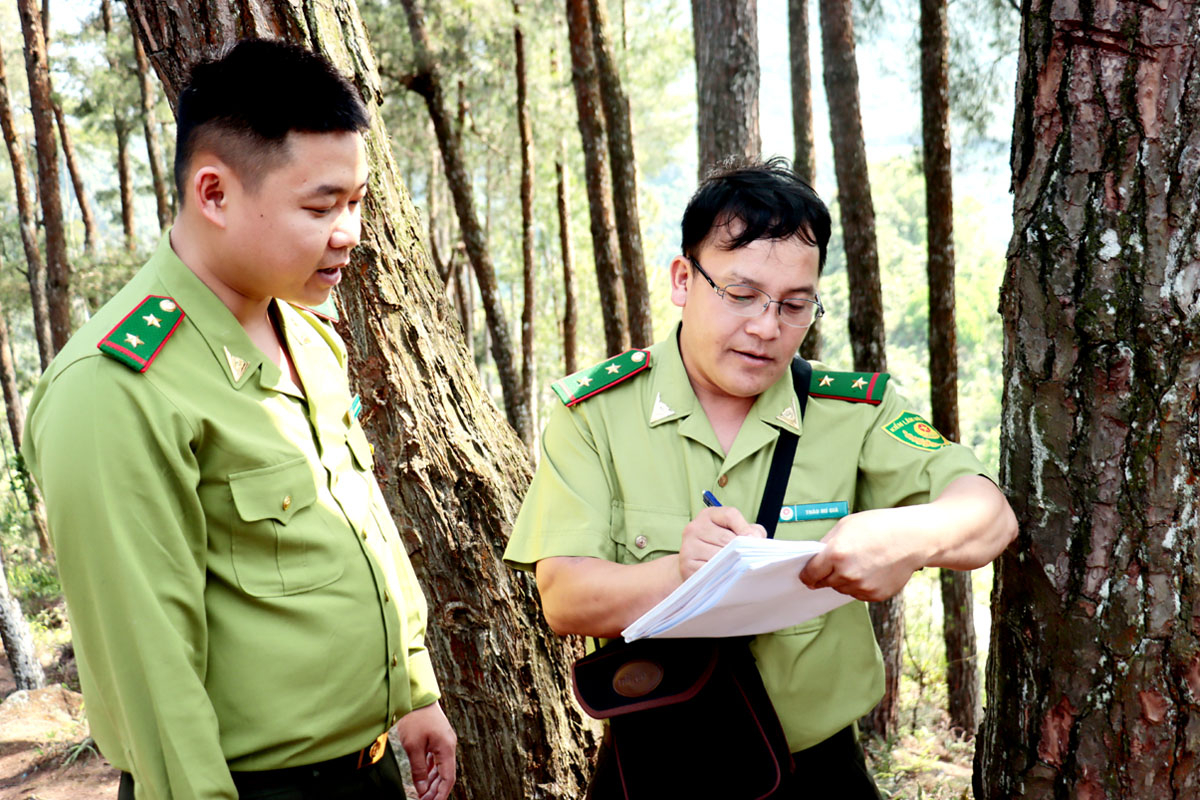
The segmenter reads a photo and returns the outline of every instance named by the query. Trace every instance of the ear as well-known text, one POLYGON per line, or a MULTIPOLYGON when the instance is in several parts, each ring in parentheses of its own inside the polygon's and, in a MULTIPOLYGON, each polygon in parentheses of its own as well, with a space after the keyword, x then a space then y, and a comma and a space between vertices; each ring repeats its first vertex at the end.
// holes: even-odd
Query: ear
POLYGON ((679 307, 683 307, 686 303, 689 280, 691 276, 691 265, 687 258, 682 255, 677 255, 672 261, 669 268, 670 282, 670 294, 671 302, 679 307))
POLYGON ((225 229, 227 222, 229 196, 228 191, 232 178, 230 171, 222 165, 209 163, 201 166, 192 174, 190 200, 194 201, 197 211, 206 219, 217 227, 225 229))

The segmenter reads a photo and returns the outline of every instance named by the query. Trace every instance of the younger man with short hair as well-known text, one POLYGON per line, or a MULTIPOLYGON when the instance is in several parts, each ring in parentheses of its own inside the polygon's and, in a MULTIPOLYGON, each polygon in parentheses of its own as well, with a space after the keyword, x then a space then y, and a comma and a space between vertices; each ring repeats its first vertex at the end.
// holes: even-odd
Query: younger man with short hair
POLYGON ((368 176, 363 138, 368 114, 355 90, 326 60, 294 45, 245 40, 220 59, 196 65, 180 97, 175 175, 181 201, 180 217, 145 267, 73 337, 45 373, 33 397, 23 453, 44 491, 93 735, 106 757, 123 772, 120 797, 144 800, 403 798, 404 792, 386 734, 396 724, 423 800, 445 800, 455 779, 455 736, 440 707, 438 689, 424 641, 427 607, 372 471, 372 454, 348 391, 345 346, 328 322, 309 308, 327 300, 360 237, 360 211, 368 176))

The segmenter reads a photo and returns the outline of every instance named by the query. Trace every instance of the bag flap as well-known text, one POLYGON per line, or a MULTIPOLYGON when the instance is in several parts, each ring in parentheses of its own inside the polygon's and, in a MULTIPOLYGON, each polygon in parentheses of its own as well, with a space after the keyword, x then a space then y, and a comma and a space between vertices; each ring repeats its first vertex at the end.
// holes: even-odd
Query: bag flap
POLYGON ((694 696, 710 678, 716 665, 719 639, 644 639, 627 644, 620 640, 615 640, 574 663, 572 670, 574 693, 582 708, 593 718, 603 719, 640 710, 683 702, 694 696))

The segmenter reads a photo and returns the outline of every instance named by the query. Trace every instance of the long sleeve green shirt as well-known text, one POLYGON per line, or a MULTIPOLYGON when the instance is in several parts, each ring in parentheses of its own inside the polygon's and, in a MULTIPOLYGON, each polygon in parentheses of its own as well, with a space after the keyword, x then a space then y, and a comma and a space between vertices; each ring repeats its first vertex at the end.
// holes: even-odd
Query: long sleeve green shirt
MULTIPOLYGON (((363 748, 407 712, 434 702, 439 694, 424 642, 426 603, 372 472, 372 452, 350 403, 343 344, 331 327, 307 311, 276 303, 285 339, 304 388, 301 392, 250 340, 230 311, 175 255, 165 235, 151 261, 64 348, 38 384, 30 409, 23 454, 44 493, 93 736, 111 764, 134 775, 139 800, 236 799, 230 771, 265 770, 318 762, 363 748), (142 374, 96 349, 111 329, 138 315, 157 328, 171 315, 155 311, 155 303, 185 316, 142 374)), ((143 358, 158 345, 135 335, 121 345, 143 358)))

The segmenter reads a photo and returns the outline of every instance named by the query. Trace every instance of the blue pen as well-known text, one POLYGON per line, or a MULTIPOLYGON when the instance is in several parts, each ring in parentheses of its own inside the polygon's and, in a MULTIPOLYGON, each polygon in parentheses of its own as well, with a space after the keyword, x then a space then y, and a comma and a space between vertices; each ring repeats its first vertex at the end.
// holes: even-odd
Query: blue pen
POLYGON ((722 505, 712 493, 706 490, 702 493, 702 498, 705 506, 710 507, 721 507, 722 505))

